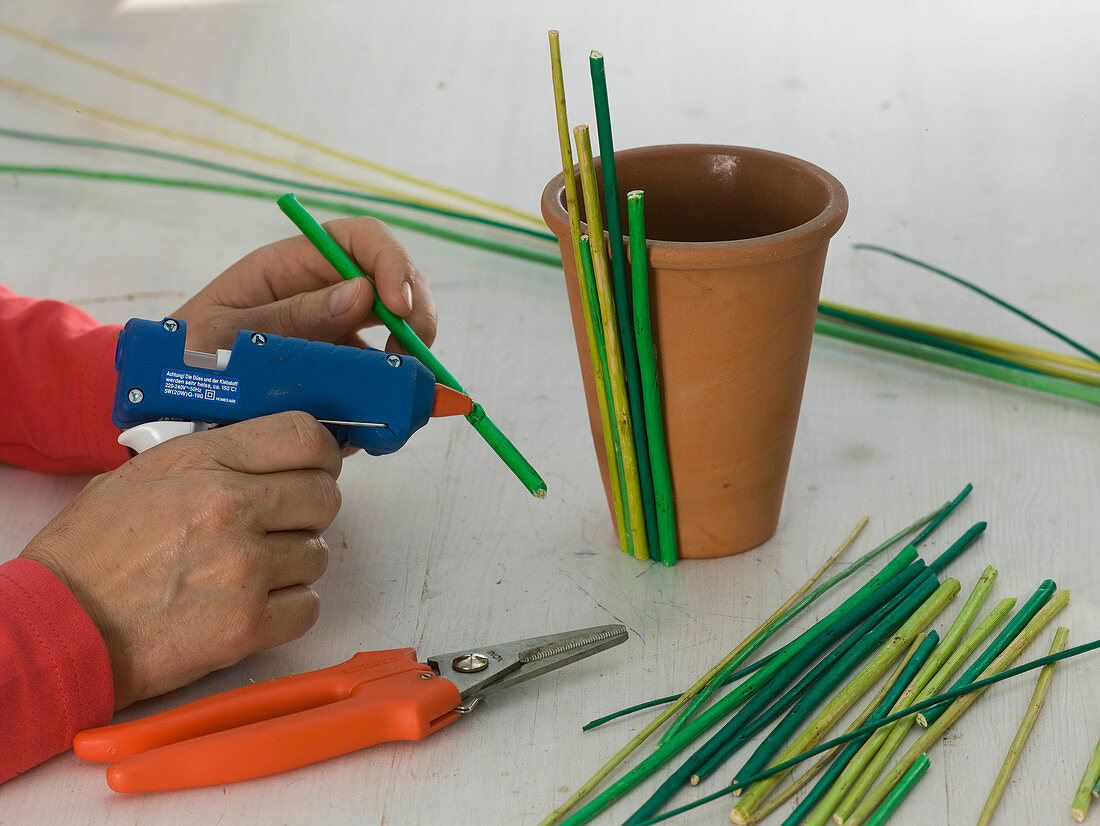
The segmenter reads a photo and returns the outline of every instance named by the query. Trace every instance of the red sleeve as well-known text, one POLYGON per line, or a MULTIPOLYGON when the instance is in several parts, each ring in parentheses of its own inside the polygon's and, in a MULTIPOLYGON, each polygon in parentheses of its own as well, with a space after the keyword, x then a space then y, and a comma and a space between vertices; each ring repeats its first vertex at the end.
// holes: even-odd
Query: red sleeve
POLYGON ((0 286, 0 461, 34 470, 61 473, 101 472, 117 467, 130 457, 129 451, 116 443, 119 432, 110 422, 115 380, 113 359, 120 327, 102 325, 81 310, 61 302, 20 297, 0 286))
POLYGON ((0 565, 0 783, 71 747, 74 735, 82 729, 108 724, 113 711, 113 683, 107 648, 97 628, 71 592, 47 567, 29 560, 16 559, 0 565))

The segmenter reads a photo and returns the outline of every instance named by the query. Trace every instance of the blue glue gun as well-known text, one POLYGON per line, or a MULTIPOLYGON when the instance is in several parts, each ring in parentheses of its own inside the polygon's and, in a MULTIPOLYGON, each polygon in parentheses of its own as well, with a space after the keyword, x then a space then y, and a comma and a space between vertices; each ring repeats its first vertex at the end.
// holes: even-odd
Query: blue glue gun
POLYGON ((330 428, 341 447, 361 448, 374 456, 396 452, 430 417, 467 414, 473 408, 470 397, 436 382, 432 373, 418 360, 409 356, 240 330, 231 348, 211 354, 185 350, 186 322, 168 317, 161 322, 131 318, 120 333, 115 360, 117 379, 112 421, 124 431, 118 441, 139 453, 168 439, 216 426, 289 410, 306 411, 330 428))

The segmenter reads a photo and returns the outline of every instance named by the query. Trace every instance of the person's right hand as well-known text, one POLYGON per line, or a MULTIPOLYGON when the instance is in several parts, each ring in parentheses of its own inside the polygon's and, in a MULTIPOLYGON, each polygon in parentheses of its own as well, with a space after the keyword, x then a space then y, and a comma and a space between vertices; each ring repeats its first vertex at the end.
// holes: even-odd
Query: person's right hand
POLYGON ((20 554, 47 566, 70 588, 102 633, 112 664, 116 709, 178 687, 259 651, 300 637, 318 619, 319 597, 309 586, 326 570, 328 549, 322 534, 340 510, 340 496, 336 481, 341 468, 341 454, 331 433, 306 413, 290 412, 238 423, 204 433, 174 438, 134 458, 114 471, 97 476, 20 554))

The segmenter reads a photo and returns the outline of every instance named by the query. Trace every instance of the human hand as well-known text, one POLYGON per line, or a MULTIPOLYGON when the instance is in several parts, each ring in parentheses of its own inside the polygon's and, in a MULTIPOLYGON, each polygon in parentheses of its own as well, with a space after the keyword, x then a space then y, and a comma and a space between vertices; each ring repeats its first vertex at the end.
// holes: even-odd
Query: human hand
MULTIPOLYGON (((243 329, 362 347, 358 332, 381 323, 372 312, 374 289, 367 279, 357 278, 345 282, 303 235, 264 246, 236 262, 172 315, 187 322, 187 348, 204 352, 230 348, 237 331, 243 329)), ((374 281, 383 304, 405 320, 429 347, 435 339, 437 319, 433 297, 426 278, 417 270, 404 249, 383 222, 366 217, 335 220, 323 226, 374 281)), ((390 335, 384 350, 405 352, 398 342, 390 335)))
POLYGON ((172 690, 254 653, 300 637, 317 621, 320 599, 310 587, 326 569, 328 549, 322 534, 339 511, 340 452, 331 433, 307 414, 290 411, 170 440, 139 455, 115 470, 95 478, 20 554, 47 566, 70 588, 102 633, 111 660, 116 708, 172 690))

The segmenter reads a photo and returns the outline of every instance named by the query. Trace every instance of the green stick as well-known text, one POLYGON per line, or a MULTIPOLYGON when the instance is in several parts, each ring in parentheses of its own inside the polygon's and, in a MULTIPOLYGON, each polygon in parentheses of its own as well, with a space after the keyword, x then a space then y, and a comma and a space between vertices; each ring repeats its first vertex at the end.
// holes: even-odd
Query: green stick
POLYGON ((811 577, 769 617, 691 687, 679 697, 675 703, 661 713, 607 762, 566 801, 541 822, 540 826, 547 826, 568 812, 578 803, 605 777, 684 704, 688 702, 694 693, 708 684, 717 673, 733 662, 740 662, 772 632, 775 625, 786 613, 854 541, 868 521, 868 517, 864 517, 850 535, 811 577))
POLYGON ((915 785, 924 775, 930 764, 927 754, 923 754, 913 764, 867 822, 867 826, 881 826, 886 823, 889 818, 915 785))
MULTIPOLYGON (((581 275, 583 291, 586 296, 586 323, 594 337, 595 353, 593 364, 594 379, 602 384, 601 403, 601 416, 607 416, 610 425, 610 411, 606 405, 612 397, 611 382, 593 267, 589 236, 581 235, 579 244, 578 271, 581 275)), ((622 450, 618 428, 610 427, 605 432, 605 438, 611 436, 610 448, 607 452, 609 479, 613 492, 613 499, 621 549, 630 554, 633 543, 631 524, 627 516, 628 492, 624 488, 625 474, 622 450)))
POLYGON ((612 406, 623 457, 625 488, 627 495, 624 505, 624 515, 630 523, 634 554, 637 559, 649 559, 639 468, 624 370, 622 350, 617 324, 616 300, 608 271, 597 187, 588 126, 580 125, 574 128, 574 136, 579 162, 583 197, 590 238, 598 240, 591 248, 612 391, 612 406))
POLYGON ((1092 756, 1087 764, 1076 794, 1072 802, 1071 815, 1076 822, 1083 822, 1090 806, 1092 789, 1100 780, 1100 741, 1098 741, 1092 756))
MULTIPOLYGON (((1057 587, 1053 580, 1048 579, 1042 583, 1019 611, 971 666, 963 674, 955 684, 960 685, 976 678, 1016 637, 1039 611, 1051 598, 1057 587)), ((947 707, 919 714, 917 720, 922 727, 930 726, 947 707)))
MULTIPOLYGON (((925 730, 898 762, 873 789, 845 822, 845 826, 859 826, 869 816, 917 759, 939 740, 947 729, 978 699, 982 692, 974 691, 958 698, 925 730)), ((1068 603, 1070 595, 1068 591, 1062 590, 1057 592, 1035 615, 1019 634, 981 674, 982 678, 992 676, 1004 670, 1027 646, 1031 641, 1054 617, 1068 603)))
POLYGON ((674 565, 677 555, 673 489, 670 474, 664 428, 658 372, 651 328, 648 269, 644 212, 644 193, 638 189, 627 195, 634 330, 636 337, 647 435, 661 559, 666 565, 674 565))
MULTIPOLYGON (((631 297, 626 281, 625 256, 614 151, 603 57, 598 51, 590 53, 590 72, 592 81, 609 243, 613 286, 632 427, 637 455, 642 502, 651 558, 669 563, 660 550, 658 522, 647 432, 648 421, 644 409, 643 390, 630 303, 631 297)), ((592 231, 598 242, 602 244, 603 236, 592 231)), ((592 214, 586 203, 586 215, 592 214)), ((593 206, 598 213, 598 199, 593 206)))
POLYGON ((944 351, 940 349, 845 325, 819 318, 815 324, 815 333, 846 340, 851 342, 886 351, 893 352, 1034 390, 1058 395, 1100 405, 1100 389, 1074 381, 1026 372, 1021 370, 983 362, 969 357, 944 351))
POLYGON ((920 260, 881 246, 870 244, 854 244, 853 248, 859 250, 868 250, 886 254, 898 259, 935 273, 969 289, 1027 320, 1076 349, 1095 361, 1100 362, 1100 355, 1071 338, 1040 321, 1034 316, 963 278, 920 260))
POLYGON ((624 509, 625 496, 621 452, 611 414, 611 394, 607 371, 606 346, 602 339, 602 326, 599 318, 598 299, 594 297, 594 280, 590 291, 581 256, 579 208, 570 138, 558 32, 551 29, 548 33, 557 127, 570 232, 579 294, 604 443, 612 505, 620 547, 624 552, 631 553, 624 509))
MULTIPOLYGON (((932 621, 957 594, 960 588, 958 580, 948 578, 924 601, 888 642, 826 705, 810 723, 777 758, 775 762, 781 762, 810 748, 824 736, 840 716, 858 700, 882 675, 927 624, 932 621)), ((746 790, 736 809, 746 815, 751 814, 783 777, 781 773, 753 785, 746 790)), ((806 700, 806 704, 812 708, 821 697, 806 700)))
MULTIPOLYGON (((775 765, 750 778, 746 778, 741 785, 747 786, 797 765, 802 762, 860 737, 868 732, 938 704, 981 691, 991 685, 1058 661, 1074 657, 1100 649, 1100 638, 1052 655, 1048 655, 938 695, 921 704, 915 704, 908 708, 819 745, 783 763, 775 765)), ((730 785, 691 803, 644 821, 636 826, 646 826, 666 820, 717 799, 727 796, 741 786, 730 785)))
MULTIPOLYGON (((956 500, 945 505, 887 540, 860 558, 805 596, 787 611, 768 632, 769 637, 793 619, 832 587, 859 569, 862 565, 876 557, 912 531, 927 523, 923 531, 909 544, 914 547, 935 528, 970 491, 969 484, 956 500)), ((735 678, 733 670, 738 666, 731 664, 718 673, 707 687, 703 689, 692 703, 673 724, 661 740, 662 744, 686 723, 717 688, 730 682, 735 678)), ((763 643, 767 637, 759 642, 763 643)))
MULTIPOLYGON (((296 199, 293 194, 285 194, 276 201, 280 208, 343 278, 367 277, 354 261, 296 199)), ((535 470, 486 414, 481 405, 475 403, 473 410, 466 417, 480 435, 516 475, 532 494, 539 498, 546 498, 546 486, 535 470)), ((373 311, 411 356, 420 360, 433 374, 439 382, 461 392, 465 392, 459 383, 420 339, 404 319, 396 315, 386 307, 375 289, 373 311)))
POLYGON ((305 181, 255 172, 241 167, 208 161, 200 158, 129 144, 41 133, 0 127, 0 136, 22 140, 111 151, 158 159, 278 185, 283 188, 345 197, 375 203, 385 204, 468 222, 472 222, 553 242, 558 241, 552 233, 474 214, 434 206, 426 203, 389 196, 370 194, 357 190, 313 184, 305 181))
MULTIPOLYGON (((1053 677, 1055 664, 1051 663, 1040 671, 1038 681, 1027 709, 977 822, 975 826, 988 826, 1029 736, 1037 719, 1053 677)), ((1049 653, 1053 654, 1064 650, 1068 636, 1068 627, 1059 627, 1056 632, 1049 653)))
MULTIPOLYGON (((940 645, 891 712, 894 713, 934 695, 1015 604, 1015 599, 1005 599, 964 642, 960 641, 984 603, 997 577, 996 569, 988 566, 940 645)), ((889 727, 878 729, 857 754, 814 813, 811 823, 823 822, 830 812, 839 823, 852 811, 877 778, 913 723, 913 717, 906 717, 889 727)))

